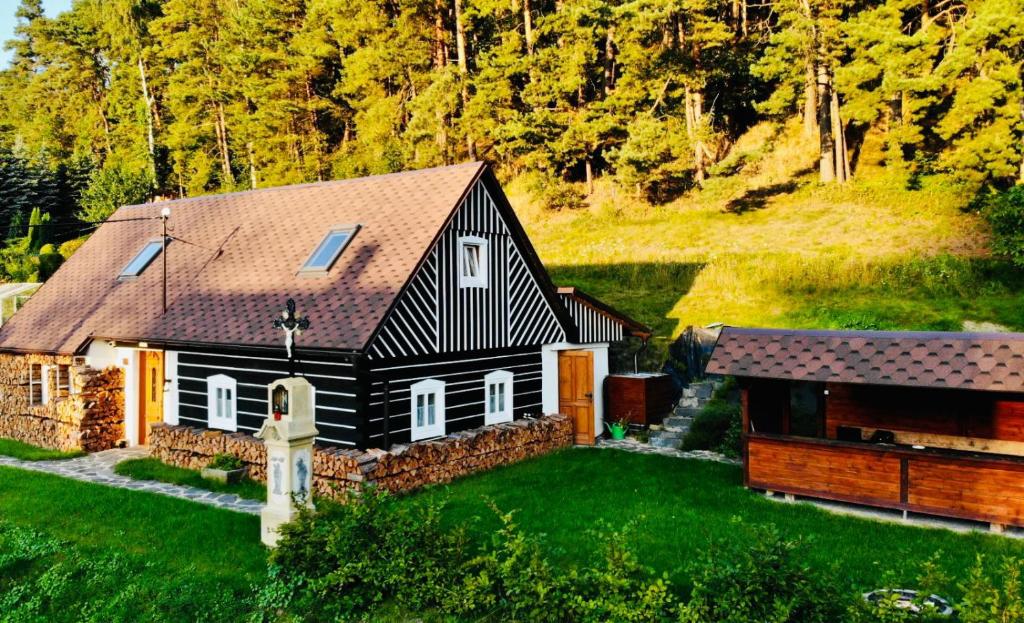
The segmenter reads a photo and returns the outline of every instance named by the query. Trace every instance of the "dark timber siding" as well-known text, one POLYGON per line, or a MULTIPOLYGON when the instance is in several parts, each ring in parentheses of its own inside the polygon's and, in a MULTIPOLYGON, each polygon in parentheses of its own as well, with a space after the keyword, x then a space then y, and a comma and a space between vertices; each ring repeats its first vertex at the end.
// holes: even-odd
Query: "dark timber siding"
MULTIPOLYGON (((207 426, 207 377, 223 373, 237 381, 237 424, 239 432, 255 433, 262 424, 268 411, 267 385, 277 379, 288 376, 288 362, 284 357, 274 358, 258 351, 251 354, 228 354, 179 351, 177 370, 168 370, 168 377, 178 379, 179 424, 190 426, 207 426)), ((316 390, 316 424, 320 434, 316 441, 324 444, 348 446, 361 445, 362 435, 359 413, 362 402, 362 387, 356 380, 356 368, 348 356, 340 355, 332 360, 312 360, 299 362, 295 371, 308 379, 316 390)))
POLYGON ((593 343, 619 341, 625 339, 623 327, 621 323, 585 304, 570 295, 560 295, 561 299, 567 308, 579 331, 579 342, 584 343, 593 343))
POLYGON ((369 402, 368 447, 379 447, 383 446, 384 378, 389 382, 390 406, 390 440, 392 444, 410 442, 411 419, 410 385, 423 380, 436 379, 445 382, 445 409, 446 433, 478 427, 484 424, 485 375, 496 370, 506 370, 513 373, 513 415, 517 419, 524 415, 541 413, 541 357, 539 348, 510 349, 461 353, 457 356, 418 358, 411 360, 378 362, 372 373, 373 379, 369 402))
POLYGON ((566 336, 540 285, 524 259, 499 211, 483 183, 478 182, 468 195, 420 269, 396 304, 368 351, 371 359, 387 359, 439 353, 450 353, 547 344, 566 340, 566 336), (465 236, 484 238, 488 244, 488 288, 459 287, 459 239, 465 236))

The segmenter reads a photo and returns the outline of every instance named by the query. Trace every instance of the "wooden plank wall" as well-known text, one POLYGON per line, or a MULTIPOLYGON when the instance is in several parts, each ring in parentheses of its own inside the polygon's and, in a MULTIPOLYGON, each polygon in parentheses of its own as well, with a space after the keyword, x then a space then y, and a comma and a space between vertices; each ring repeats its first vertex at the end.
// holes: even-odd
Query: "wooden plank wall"
POLYGON ((898 456, 885 454, 868 447, 863 449, 845 448, 840 451, 828 446, 788 439, 780 440, 751 437, 748 446, 748 483, 752 487, 825 498, 881 505, 900 503, 900 460, 898 456))
POLYGON ((821 440, 752 435, 746 441, 748 487, 812 497, 1024 527, 1024 461, 924 452, 821 440))

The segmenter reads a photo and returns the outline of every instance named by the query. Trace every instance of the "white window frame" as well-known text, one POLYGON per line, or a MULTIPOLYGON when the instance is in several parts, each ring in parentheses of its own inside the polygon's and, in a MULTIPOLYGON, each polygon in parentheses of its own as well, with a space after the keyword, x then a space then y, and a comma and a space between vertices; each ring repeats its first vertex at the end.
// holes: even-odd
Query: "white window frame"
POLYGON ((57 395, 60 398, 72 396, 72 390, 70 378, 70 373, 71 365, 59 364, 55 368, 55 372, 56 378, 55 383, 57 395), (62 385, 62 377, 61 373, 62 367, 64 370, 64 382, 62 385))
POLYGON ((208 411, 208 427, 234 432, 237 431, 237 381, 233 378, 223 374, 219 374, 207 377, 208 401, 207 407, 208 411))
POLYGON ((511 371, 499 370, 487 374, 484 378, 485 384, 485 425, 489 425, 513 421, 513 385, 514 375, 511 371), (502 387, 504 404, 492 404, 492 390, 502 387))
POLYGON ((445 416, 445 382, 434 379, 428 379, 413 384, 410 388, 410 433, 412 441, 442 436, 445 434, 446 425, 445 416), (435 422, 432 426, 424 418, 424 423, 421 427, 417 423, 417 409, 421 397, 425 399, 430 395, 434 396, 435 422))
POLYGON ((489 244, 487 239, 476 236, 464 236, 459 238, 457 261, 460 287, 465 288, 475 287, 480 288, 488 288, 489 262, 489 244), (479 248, 479 258, 478 275, 466 275, 464 261, 466 250, 470 246, 475 246, 479 248))
POLYGON ((48 394, 45 381, 47 369, 47 366, 42 364, 31 364, 30 362, 28 372, 29 405, 34 406, 47 403, 48 394), (40 400, 36 402, 34 387, 40 385, 40 400), (34 373, 35 369, 38 365, 40 372, 39 379, 34 373))

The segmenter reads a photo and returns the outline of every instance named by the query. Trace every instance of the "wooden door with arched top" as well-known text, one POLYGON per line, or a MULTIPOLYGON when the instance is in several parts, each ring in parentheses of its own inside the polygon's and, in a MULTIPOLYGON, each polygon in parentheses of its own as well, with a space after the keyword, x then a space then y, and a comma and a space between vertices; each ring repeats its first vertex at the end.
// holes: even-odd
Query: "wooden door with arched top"
POLYGON ((138 354, 140 359, 139 372, 139 445, 145 445, 148 441, 150 429, 152 425, 163 421, 164 356, 162 352, 154 351, 142 351, 138 354))

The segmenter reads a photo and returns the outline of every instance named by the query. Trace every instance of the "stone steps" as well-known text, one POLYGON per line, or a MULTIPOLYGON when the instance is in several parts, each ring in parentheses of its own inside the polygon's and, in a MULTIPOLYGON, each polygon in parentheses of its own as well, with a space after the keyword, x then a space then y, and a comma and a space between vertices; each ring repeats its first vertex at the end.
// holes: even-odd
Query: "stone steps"
POLYGON ((681 399, 673 410, 671 415, 665 418, 661 427, 650 431, 650 444, 654 447, 679 449, 683 440, 689 431, 695 418, 699 415, 703 408, 711 399, 714 393, 723 382, 718 379, 713 379, 695 383, 684 388, 681 399))

